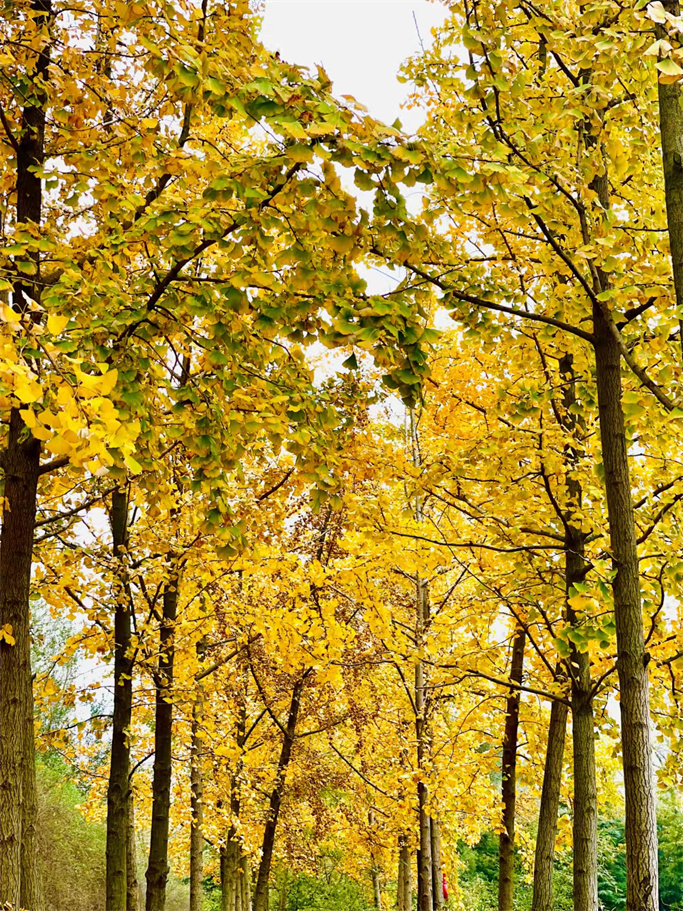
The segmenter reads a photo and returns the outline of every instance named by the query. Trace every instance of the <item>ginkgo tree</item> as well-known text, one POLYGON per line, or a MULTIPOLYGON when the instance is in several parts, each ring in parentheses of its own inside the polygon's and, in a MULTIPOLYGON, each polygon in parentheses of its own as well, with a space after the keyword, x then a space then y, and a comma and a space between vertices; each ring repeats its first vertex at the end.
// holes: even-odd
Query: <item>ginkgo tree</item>
POLYGON ((654 911, 658 903, 653 733, 665 744, 660 784, 674 782, 680 749, 680 449, 681 243, 681 18, 678 3, 452 1, 434 41, 404 70, 428 116, 417 138, 379 124, 349 97, 337 98, 323 69, 312 74, 267 52, 258 40, 258 12, 246 1, 21 0, 5 6, 0 35, 0 190, 3 205, 0 289, 3 515, 0 543, 0 730, 0 791, 0 902, 29 909, 43 908, 35 854, 36 794, 33 699, 72 714, 63 726, 40 730, 38 744, 89 777, 87 812, 107 819, 107 911, 139 908, 138 835, 147 841, 146 911, 164 911, 169 874, 189 875, 190 911, 201 910, 206 875, 220 881, 224 910, 267 911, 274 880, 286 904, 288 875, 325 869, 334 851, 376 907, 441 911, 457 878, 459 843, 475 844, 485 830, 498 834, 498 908, 513 907, 516 863, 534 864, 534 909, 551 911, 554 845, 572 841, 576 911, 598 911, 598 813, 619 794, 611 749, 623 756, 629 911, 654 911), (62 683, 49 669, 31 677, 30 598, 38 596, 78 626, 54 666, 84 659, 103 679, 62 683), (381 295, 367 286, 367 266, 390 266, 397 286, 381 295), (423 186, 424 210, 413 216, 405 194, 423 186), (439 334, 447 310, 457 326, 439 334), (620 702, 620 738, 611 715, 620 702))
MULTIPOLYGON (((292 344, 324 334, 332 344, 358 341, 373 348, 408 397, 425 365, 418 343, 424 321, 408 299, 372 300, 360 279, 350 279, 349 264, 371 240, 353 198, 343 192, 331 161, 390 172, 394 135, 332 99, 324 73, 311 79, 258 49, 249 5, 85 3, 76 7, 37 0, 16 5, 3 22, 3 191, 12 215, 5 221, 4 285, 3 389, 8 416, 4 461, 6 506, 0 562, 1 624, 6 632, 0 703, 4 727, 23 731, 19 750, 7 745, 0 759, 2 787, 2 898, 30 906, 39 903, 33 868, 34 792, 28 598, 38 479, 64 467, 94 475, 113 469, 139 473, 145 466, 136 458, 154 421, 147 379, 150 367, 195 344, 215 370, 226 364, 227 352, 242 355, 240 336, 272 346, 278 334, 292 344), (397 349, 405 352, 392 367, 397 349)), ((199 433, 197 460, 206 457, 207 433, 199 433)), ((197 481, 207 474, 197 466, 197 481)))

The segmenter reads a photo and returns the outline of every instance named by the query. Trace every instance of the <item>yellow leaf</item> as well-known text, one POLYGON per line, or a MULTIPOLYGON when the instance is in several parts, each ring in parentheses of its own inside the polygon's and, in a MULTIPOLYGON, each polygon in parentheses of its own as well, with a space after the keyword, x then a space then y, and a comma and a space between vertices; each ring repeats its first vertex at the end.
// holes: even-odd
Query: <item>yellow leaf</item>
POLYGON ((14 393, 19 400, 26 404, 31 404, 42 399, 42 390, 39 384, 29 376, 18 376, 15 383, 14 393))
POLYGON ((13 635, 13 628, 11 624, 8 623, 0 628, 0 641, 5 640, 9 646, 15 646, 15 639, 13 635))
POLYGON ((118 376, 118 372, 115 368, 105 373, 101 380, 99 385, 101 395, 109 395, 115 387, 118 376))
POLYGON ((142 472, 142 466, 132 456, 128 454, 124 454, 124 461, 126 465, 134 474, 138 474, 142 472))
POLYGON ((55 436, 47 442, 47 448, 56 455, 70 455, 74 447, 63 436, 55 436))
POLYGON ((50 314, 47 319, 47 330, 53 335, 58 335, 64 330, 69 321, 69 316, 50 314))

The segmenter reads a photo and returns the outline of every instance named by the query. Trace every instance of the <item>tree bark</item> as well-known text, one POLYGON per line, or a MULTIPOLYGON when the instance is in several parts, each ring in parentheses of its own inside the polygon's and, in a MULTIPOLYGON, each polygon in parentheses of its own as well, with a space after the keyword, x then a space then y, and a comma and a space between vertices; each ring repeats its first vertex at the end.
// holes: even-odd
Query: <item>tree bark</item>
MULTIPOLYGON (((239 820, 241 799, 240 788, 240 776, 242 768, 242 761, 240 757, 235 774, 231 777, 230 794, 231 823, 228 829, 226 841, 220 850, 221 898, 221 911, 250 911, 251 902, 250 895, 248 860, 243 853, 243 844, 237 833, 237 821, 239 820)), ((237 742, 240 750, 244 747, 246 735, 246 699, 241 704, 237 727, 237 742)))
POLYGON ((203 715, 203 696, 200 684, 193 708, 191 735, 191 813, 190 858, 190 911, 201 911, 202 905, 203 857, 204 842, 203 829, 203 779, 201 763, 202 743, 200 735, 200 731, 203 715))
POLYGON ((126 874, 127 890, 126 911, 139 911, 140 903, 140 894, 137 864, 137 843, 135 829, 135 803, 132 789, 129 787, 128 802, 128 816, 126 846, 126 874))
POLYGON ((400 836, 399 841, 398 876, 397 889, 397 911, 411 911, 412 907, 411 856, 410 848, 408 840, 406 836, 400 836))
POLYGON ((548 737, 535 852, 532 907, 532 911, 554 911, 553 879, 553 873, 563 761, 564 755, 568 707, 564 702, 552 701, 548 732, 548 737))
POLYGON ((254 896, 254 911, 268 911, 268 889, 277 824, 286 780, 286 775, 292 752, 305 677, 303 675, 294 685, 287 722, 285 727, 275 782, 270 798, 268 815, 265 826, 262 844, 262 850, 254 896))
POLYGON ((130 595, 125 566, 125 549, 128 543, 128 490, 118 489, 112 493, 111 520, 114 559, 119 563, 115 588, 114 626, 114 698, 110 769, 107 792, 106 885, 106 911, 128 911, 127 860, 127 839, 130 786, 129 778, 130 762, 129 732, 132 710, 132 664, 129 652, 131 643, 131 618, 130 595))
MULTIPOLYGON (((573 644, 570 656, 570 667, 572 675, 572 727, 574 772, 573 869, 574 911, 598 911, 597 824, 597 791, 591 670, 588 651, 581 651, 573 644)), ((585 572, 584 547, 584 535, 570 524, 567 530, 569 540, 566 550, 566 578, 568 600, 573 592, 573 584, 583 579, 585 572)), ((572 627, 579 628, 577 615, 567 601, 567 619, 572 627)))
POLYGON ((153 798, 149 858, 146 874, 147 885, 146 902, 146 911, 164 911, 168 870, 168 846, 172 760, 172 736, 173 714, 172 691, 174 668, 174 630, 177 614, 179 577, 177 567, 173 567, 164 591, 162 621, 160 628, 160 650, 156 680, 155 735, 155 753, 152 790, 153 798))
MULTIPOLYGON (((658 81, 658 92, 660 133, 665 189, 665 198, 674 287, 677 307, 683 314, 683 112, 680 82, 666 84, 658 81)), ((663 0, 663 6, 670 13, 676 16, 680 15, 680 0, 663 0)), ((667 38, 664 27, 657 26, 657 38, 667 38)), ((680 341, 683 349, 683 321, 679 316, 680 341)))
MULTIPOLYGON (((502 784, 501 788, 503 812, 502 820, 503 826, 499 840, 499 862, 498 905, 499 911, 513 911, 514 879, 514 855, 517 745, 519 721, 520 693, 518 689, 511 689, 507 699, 502 764, 502 784)), ((511 683, 521 684, 523 676, 523 664, 526 635, 524 630, 518 629, 513 638, 510 678, 511 683)))
POLYGON ((440 826, 438 820, 432 816, 431 823, 432 872, 432 889, 433 907, 434 911, 442 911, 443 905, 443 879, 440 826))
MULTIPOLYGON (((598 911, 597 828, 597 798, 591 668, 587 646, 581 649, 570 638, 571 650, 567 667, 571 682, 572 729, 574 766, 573 785, 574 808, 573 823, 573 899, 575 911, 598 911)), ((564 513, 565 538, 564 543, 565 565, 565 617, 572 630, 580 632, 582 621, 570 601, 586 575, 585 536, 580 524, 583 491, 577 471, 580 455, 576 432, 581 429, 572 354, 567 354, 560 361, 559 367, 562 378, 563 408, 561 423, 569 438, 565 446, 565 462, 567 470, 567 507, 564 513)))
MULTIPOLYGON (((644 642, 636 530, 631 491, 628 453, 622 397, 621 356, 619 346, 597 296, 610 289, 609 276, 596 267, 593 271, 594 298, 592 305, 595 366, 599 421, 611 550, 616 575, 612 583, 618 658, 617 662, 620 696, 622 759, 624 772, 627 887, 626 911, 658 911, 658 846, 654 773, 651 742, 647 660, 644 642)), ((609 174, 605 171, 592 179, 591 188, 596 192, 602 211, 610 209, 609 174)), ((595 147, 597 137, 587 122, 586 148, 595 147)))
MULTIPOLYGON (((41 445, 32 438, 17 409, 10 411, 7 443, 1 459, 5 479, 0 542, 0 626, 11 632, 14 646, 5 639, 0 644, 0 768, 0 902, 9 902, 32 911, 39 911, 42 903, 35 848, 37 807, 33 689, 30 656, 30 585, 41 445)), ((22 111, 22 130, 16 153, 16 224, 32 223, 39 227, 42 219, 42 179, 39 172, 44 160, 45 111, 46 97, 43 82, 48 76, 50 49, 46 44, 38 53, 33 74, 28 74, 31 84, 24 92, 29 100, 22 111)), ((13 306, 19 312, 27 312, 26 294, 36 301, 40 301, 40 262, 38 252, 31 253, 35 275, 18 275, 13 290, 13 306)), ((33 23, 38 28, 53 15, 50 0, 32 0, 33 23)))
POLYGON ((381 888, 379 870, 374 861, 371 870, 371 874, 373 890, 373 900, 376 911, 382 911, 381 888))
POLYGON ((247 860, 242 855, 242 843, 236 836, 234 827, 230 826, 226 843, 221 849, 220 857, 221 865, 221 911, 247 911, 243 901, 244 885, 242 881, 244 875, 243 870, 247 860))
MULTIPOLYGON (((426 783, 420 778, 417 785, 419 820, 419 849, 417 854, 418 868, 418 911, 432 911, 433 898, 431 832, 431 821, 427 810, 429 797, 426 783)), ((418 771, 423 772, 428 751, 428 730, 427 717, 428 711, 424 665, 419 659, 415 669, 415 699, 416 721, 417 761, 418 771)), ((428 598, 426 584, 418 578, 416 586, 416 640, 420 648, 428 619, 428 598)))
POLYGON ((30 657, 30 632, 29 599, 40 448, 40 444, 32 439, 22 440, 24 428, 18 409, 11 410, 7 446, 4 452, 5 496, 0 543, 0 626, 14 637, 14 644, 0 641, 0 808, 0 901, 33 910, 37 905, 34 842, 36 807, 32 677, 30 657), (24 903, 23 895, 33 894, 32 904, 24 903))
POLYGON ((620 690, 620 705, 626 815, 627 911, 658 911, 658 865, 655 792, 651 744, 647 662, 644 643, 635 523, 631 492, 622 397, 620 351, 597 302, 593 309, 596 375, 601 439, 611 547, 616 574, 613 589, 618 658, 617 665, 620 690))

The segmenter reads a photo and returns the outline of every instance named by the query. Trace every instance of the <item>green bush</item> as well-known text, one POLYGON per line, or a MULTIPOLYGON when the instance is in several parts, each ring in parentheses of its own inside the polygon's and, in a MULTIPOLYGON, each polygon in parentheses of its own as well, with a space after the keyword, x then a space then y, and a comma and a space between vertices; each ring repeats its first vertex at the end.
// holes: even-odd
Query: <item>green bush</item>
POLYGON ((76 785, 69 780, 70 770, 59 757, 50 756, 40 759, 37 765, 38 803, 38 862, 47 911, 95 911, 105 906, 105 859, 106 831, 103 824, 88 821, 78 808, 84 797, 76 785))

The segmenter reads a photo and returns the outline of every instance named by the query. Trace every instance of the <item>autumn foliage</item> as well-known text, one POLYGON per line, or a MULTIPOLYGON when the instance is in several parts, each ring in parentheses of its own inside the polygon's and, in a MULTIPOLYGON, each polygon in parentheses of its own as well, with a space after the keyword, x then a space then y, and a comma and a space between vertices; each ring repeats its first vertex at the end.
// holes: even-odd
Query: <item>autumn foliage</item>
POLYGON ((2 526, 0 541, 0 904, 35 911, 57 907, 69 884, 45 871, 51 815, 73 829, 72 859, 106 911, 220 908, 224 911, 290 911, 309 887, 350 907, 426 911, 476 907, 513 911, 528 894, 533 911, 596 911, 607 902, 606 826, 622 830, 625 911, 677 907, 668 865, 659 886, 657 811, 670 857, 681 781, 681 437, 683 433, 683 18, 677 1, 622 3, 617 0, 450 0, 443 25, 402 73, 426 119, 416 137, 378 122, 353 98, 337 95, 323 68, 311 73, 264 49, 252 3, 208 0, 4 0, 0 30, 0 359, 2 526), (485 897, 467 891, 468 864, 494 844, 494 873, 485 897), (371 265, 393 276, 392 290, 377 291, 371 265), (405 202, 418 188, 422 209, 405 202))

